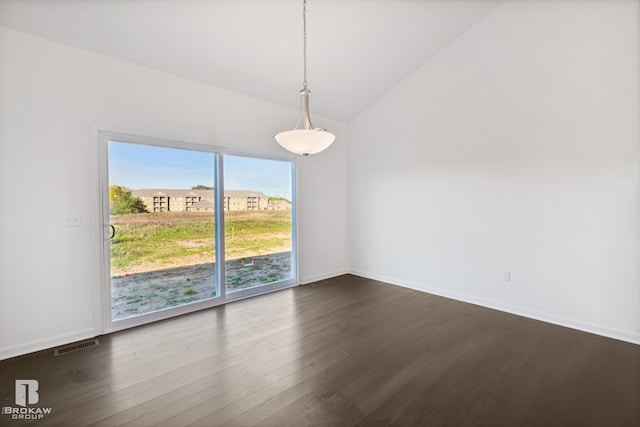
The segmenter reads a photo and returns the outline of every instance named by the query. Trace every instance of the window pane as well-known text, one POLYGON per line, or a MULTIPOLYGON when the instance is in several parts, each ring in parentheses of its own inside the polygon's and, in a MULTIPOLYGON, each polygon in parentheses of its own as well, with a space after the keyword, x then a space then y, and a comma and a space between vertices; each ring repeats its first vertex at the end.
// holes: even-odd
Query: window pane
POLYGON ((292 162, 235 156, 224 156, 224 169, 225 249, 226 285, 228 292, 274 283, 294 278, 292 255, 292 162))
POLYGON ((215 297, 216 293, 214 222, 214 192, 216 155, 210 152, 110 141, 108 146, 109 154, 109 213, 113 236, 110 242, 111 264, 111 296, 112 320, 118 320, 215 297))

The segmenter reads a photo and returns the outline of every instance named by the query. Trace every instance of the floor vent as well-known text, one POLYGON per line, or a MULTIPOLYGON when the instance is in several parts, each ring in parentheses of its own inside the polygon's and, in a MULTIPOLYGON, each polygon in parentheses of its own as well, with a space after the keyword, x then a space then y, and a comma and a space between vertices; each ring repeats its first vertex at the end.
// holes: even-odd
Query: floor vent
POLYGON ((325 284, 328 283, 328 280, 322 280, 318 281, 310 283, 310 286, 314 287, 316 286, 320 286, 325 284))
POLYGON ((99 342, 97 338, 93 339, 80 342, 57 348, 54 352, 54 356, 58 356, 92 347, 99 345, 99 342))

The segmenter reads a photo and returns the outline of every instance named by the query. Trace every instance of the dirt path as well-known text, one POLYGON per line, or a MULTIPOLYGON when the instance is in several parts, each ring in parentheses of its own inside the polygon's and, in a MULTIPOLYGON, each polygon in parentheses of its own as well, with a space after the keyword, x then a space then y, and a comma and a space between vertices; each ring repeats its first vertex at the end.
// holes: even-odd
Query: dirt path
MULTIPOLYGON (((215 296, 215 263, 201 263, 198 264, 152 271, 116 276, 111 280, 112 300, 112 315, 115 320, 176 306, 213 297, 215 296)), ((291 252, 278 253, 249 258, 226 261, 226 282, 228 291, 247 288, 291 278, 291 252)))

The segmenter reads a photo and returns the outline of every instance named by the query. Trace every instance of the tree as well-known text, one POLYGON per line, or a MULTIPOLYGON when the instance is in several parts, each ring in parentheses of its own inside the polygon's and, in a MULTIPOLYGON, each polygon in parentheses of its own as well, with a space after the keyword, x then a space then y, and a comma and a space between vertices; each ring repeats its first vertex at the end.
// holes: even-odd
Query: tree
POLYGON ((123 186, 115 185, 109 185, 109 198, 111 214, 118 215, 132 213, 144 213, 148 212, 144 203, 140 197, 133 197, 130 190, 123 186))
POLYGON ((199 184, 193 187, 192 186, 192 190, 212 190, 215 188, 213 187, 207 186, 199 184))

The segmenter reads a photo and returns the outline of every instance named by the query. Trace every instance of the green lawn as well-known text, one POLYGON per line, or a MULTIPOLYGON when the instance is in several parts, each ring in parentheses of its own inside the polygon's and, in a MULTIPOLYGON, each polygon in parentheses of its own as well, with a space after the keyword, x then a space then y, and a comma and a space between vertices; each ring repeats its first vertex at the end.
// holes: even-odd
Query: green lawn
MULTIPOLYGON (((198 262, 211 262, 215 259, 214 236, 214 221, 211 213, 165 213, 159 214, 144 213, 140 214, 116 215, 111 217, 111 223, 116 229, 116 233, 111 242, 111 255, 112 272, 116 274, 134 268, 138 271, 152 270, 156 266, 175 266, 192 264, 198 262)), ((225 213, 225 242, 227 259, 243 258, 291 250, 291 211, 232 211, 225 213)))

